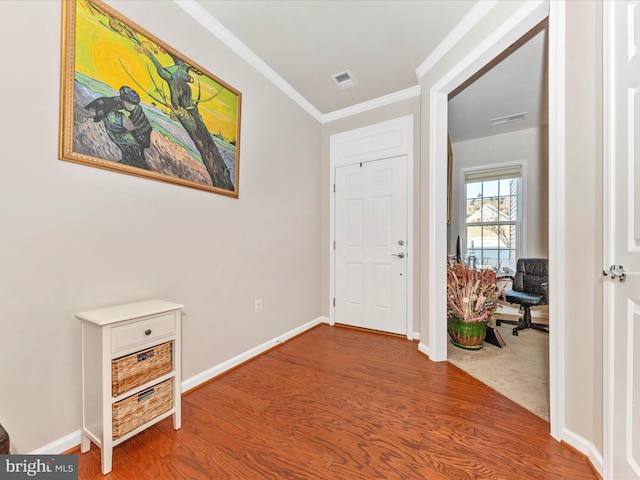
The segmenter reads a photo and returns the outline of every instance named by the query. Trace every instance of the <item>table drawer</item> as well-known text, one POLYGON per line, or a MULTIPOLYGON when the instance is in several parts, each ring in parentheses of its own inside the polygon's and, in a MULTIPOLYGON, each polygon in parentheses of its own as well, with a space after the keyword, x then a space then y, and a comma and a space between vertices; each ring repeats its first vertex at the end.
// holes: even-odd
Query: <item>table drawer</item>
POLYGON ((162 315, 145 320, 124 325, 112 328, 112 353, 121 352, 140 345, 152 343, 156 340, 175 335, 176 331, 176 317, 174 313, 167 315, 162 315))

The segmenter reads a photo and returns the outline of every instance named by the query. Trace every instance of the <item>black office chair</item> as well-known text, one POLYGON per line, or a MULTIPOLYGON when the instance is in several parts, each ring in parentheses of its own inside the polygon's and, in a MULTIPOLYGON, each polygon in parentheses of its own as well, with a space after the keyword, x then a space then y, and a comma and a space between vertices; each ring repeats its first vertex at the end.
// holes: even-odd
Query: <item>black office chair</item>
POLYGON ((529 328, 549 333, 548 324, 532 323, 530 307, 548 304, 548 259, 538 258, 520 258, 517 262, 516 273, 514 277, 511 277, 513 281, 512 289, 505 291, 505 300, 510 303, 519 304, 524 313, 523 317, 516 321, 496 319, 496 325, 499 326, 503 323, 516 325, 512 332, 513 335, 517 336, 519 331, 525 329, 529 328))

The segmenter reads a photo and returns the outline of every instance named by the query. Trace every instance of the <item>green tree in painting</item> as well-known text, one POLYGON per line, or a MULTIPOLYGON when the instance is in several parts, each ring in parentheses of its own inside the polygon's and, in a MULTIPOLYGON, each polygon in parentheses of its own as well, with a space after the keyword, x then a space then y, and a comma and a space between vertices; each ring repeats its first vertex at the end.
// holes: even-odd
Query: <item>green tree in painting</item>
POLYGON ((211 178, 214 186, 233 191, 234 187, 221 154, 202 118, 198 109, 200 104, 211 100, 223 91, 222 87, 213 96, 201 100, 201 87, 198 78, 203 74, 170 52, 165 52, 160 46, 143 39, 131 28, 107 12, 103 11, 88 1, 91 12, 106 17, 108 23, 103 23, 105 27, 131 42, 135 51, 147 57, 151 62, 159 81, 153 73, 149 65, 148 70, 152 85, 151 89, 146 88, 140 84, 139 79, 130 78, 156 102, 162 105, 168 110, 171 117, 179 122, 193 141, 211 178), (168 65, 163 65, 158 58, 158 53, 166 53, 173 63, 168 65), (197 94, 194 99, 194 92, 190 86, 197 82, 197 94), (163 82, 169 87, 166 92, 163 82))

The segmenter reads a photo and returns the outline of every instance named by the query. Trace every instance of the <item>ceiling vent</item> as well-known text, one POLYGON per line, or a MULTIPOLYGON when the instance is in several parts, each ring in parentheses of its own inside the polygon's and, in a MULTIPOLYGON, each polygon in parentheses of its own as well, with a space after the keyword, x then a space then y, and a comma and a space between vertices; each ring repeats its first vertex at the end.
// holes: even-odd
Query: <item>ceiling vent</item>
POLYGON ((340 89, 346 89, 354 86, 358 84, 357 80, 356 80, 351 72, 347 70, 330 76, 334 79, 334 80, 340 89))
POLYGON ((520 113, 502 117, 492 119, 489 121, 489 125, 492 126, 500 125, 517 121, 524 119, 528 112, 520 113))

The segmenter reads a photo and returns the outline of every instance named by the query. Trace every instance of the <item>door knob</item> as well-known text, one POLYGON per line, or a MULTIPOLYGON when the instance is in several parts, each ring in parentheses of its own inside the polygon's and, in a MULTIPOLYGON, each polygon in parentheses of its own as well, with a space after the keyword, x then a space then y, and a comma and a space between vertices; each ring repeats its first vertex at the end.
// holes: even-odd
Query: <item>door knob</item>
POLYGON ((608 275, 611 279, 615 279, 619 282, 624 282, 626 279, 626 269, 621 265, 611 265, 608 270, 603 270, 603 276, 607 277, 608 275))
POLYGON ((396 256, 402 259, 402 258, 406 257, 405 256, 404 252, 401 252, 397 254, 391 254, 392 256, 396 256))

